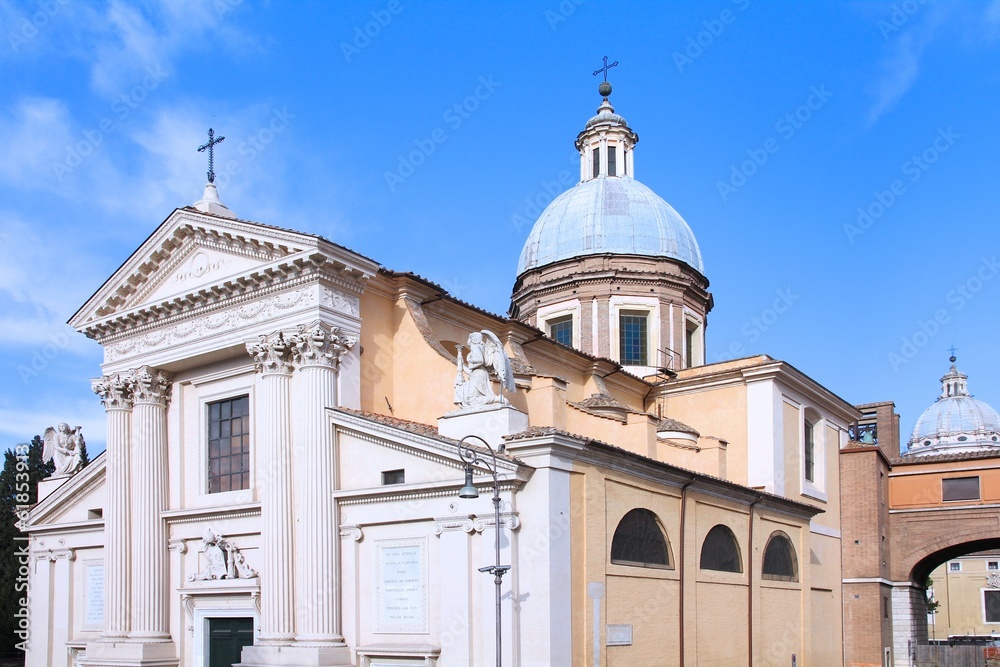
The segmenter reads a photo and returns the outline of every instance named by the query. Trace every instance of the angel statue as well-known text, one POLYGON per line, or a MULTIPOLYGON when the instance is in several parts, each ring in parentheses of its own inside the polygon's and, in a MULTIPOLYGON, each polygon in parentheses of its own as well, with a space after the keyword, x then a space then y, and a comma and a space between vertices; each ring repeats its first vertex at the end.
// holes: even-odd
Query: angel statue
POLYGON ((455 381, 454 402, 464 408, 506 402, 502 394, 503 390, 514 391, 515 387, 511 363, 504 350, 501 342, 495 334, 487 330, 471 333, 467 339, 468 357, 463 361, 463 346, 457 344, 457 373, 455 381), (498 376, 501 389, 500 396, 493 393, 490 375, 491 370, 498 376))
POLYGON ((71 430, 67 423, 60 423, 57 428, 48 427, 44 433, 43 462, 54 461, 55 468, 52 477, 75 474, 81 468, 81 450, 84 440, 82 433, 82 425, 71 430))

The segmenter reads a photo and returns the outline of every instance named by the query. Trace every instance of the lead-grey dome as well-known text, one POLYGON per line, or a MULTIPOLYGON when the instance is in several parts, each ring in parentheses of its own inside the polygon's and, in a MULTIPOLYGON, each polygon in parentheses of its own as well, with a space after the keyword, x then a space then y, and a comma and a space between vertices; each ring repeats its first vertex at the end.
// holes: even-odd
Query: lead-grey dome
POLYGON ((935 403, 926 409, 917 420, 908 443, 907 455, 923 455, 943 453, 954 453, 1000 449, 1000 414, 992 406, 969 395, 966 381, 968 376, 958 371, 953 362, 950 370, 942 379, 942 393, 935 403))
POLYGON ((683 262, 704 275, 701 253, 693 232, 681 216, 666 202, 649 188, 631 177, 609 177, 601 176, 578 184, 555 199, 538 218, 522 249, 517 274, 562 260, 585 255, 602 254, 640 255, 672 258, 683 262))

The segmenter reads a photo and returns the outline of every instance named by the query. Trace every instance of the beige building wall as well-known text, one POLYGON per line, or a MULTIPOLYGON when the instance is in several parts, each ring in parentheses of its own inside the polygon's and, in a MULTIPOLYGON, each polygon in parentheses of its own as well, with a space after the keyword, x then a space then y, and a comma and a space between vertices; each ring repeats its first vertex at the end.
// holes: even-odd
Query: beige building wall
POLYGON ((933 571, 930 577, 932 583, 929 590, 933 600, 938 602, 937 611, 928 617, 928 634, 931 639, 944 639, 954 636, 983 635, 1000 635, 1000 621, 989 622, 987 618, 987 607, 993 603, 991 616, 1000 620, 1000 588, 991 586, 987 579, 990 574, 1000 576, 1000 550, 981 555, 975 554, 954 559, 944 563, 933 571))

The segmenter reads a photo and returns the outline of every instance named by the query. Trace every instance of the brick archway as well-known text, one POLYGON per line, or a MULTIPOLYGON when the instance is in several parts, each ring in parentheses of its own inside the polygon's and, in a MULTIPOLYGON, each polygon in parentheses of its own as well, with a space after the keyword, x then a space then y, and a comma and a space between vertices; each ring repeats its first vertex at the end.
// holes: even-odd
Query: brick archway
POLYGON ((841 452, 842 517, 844 569, 845 650, 846 665, 884 665, 885 651, 890 648, 894 667, 909 667, 912 645, 928 642, 925 583, 932 570, 948 560, 977 551, 1000 548, 1000 457, 994 451, 931 456, 890 456, 877 445, 853 444, 841 452), (953 501, 956 478, 977 478, 976 493, 965 493, 953 501))

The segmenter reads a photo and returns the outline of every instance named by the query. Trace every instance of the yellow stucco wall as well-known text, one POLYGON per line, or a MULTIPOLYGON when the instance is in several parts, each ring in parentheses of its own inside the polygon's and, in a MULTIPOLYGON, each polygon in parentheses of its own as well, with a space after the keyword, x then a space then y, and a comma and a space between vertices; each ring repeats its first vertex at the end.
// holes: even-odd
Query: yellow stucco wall
POLYGON ((987 622, 985 611, 986 600, 983 593, 987 590, 994 590, 987 582, 987 575, 1000 573, 1000 554, 996 555, 962 557, 945 563, 934 570, 930 576, 932 582, 933 596, 939 605, 928 628, 928 634, 930 638, 942 639, 955 635, 987 635, 1000 633, 1000 623, 987 622), (957 563, 961 570, 951 571, 952 563, 957 563), (989 563, 997 569, 989 570, 989 563))

